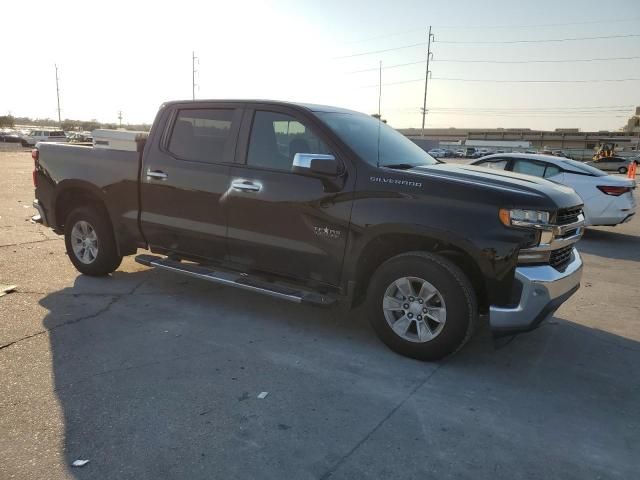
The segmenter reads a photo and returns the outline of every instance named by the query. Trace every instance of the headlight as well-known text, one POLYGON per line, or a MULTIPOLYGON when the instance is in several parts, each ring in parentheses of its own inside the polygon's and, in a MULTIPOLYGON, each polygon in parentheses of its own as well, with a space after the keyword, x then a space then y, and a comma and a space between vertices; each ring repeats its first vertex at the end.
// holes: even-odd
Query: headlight
POLYGON ((550 214, 546 211, 517 209, 500 209, 499 213, 499 217, 502 223, 506 226, 528 227, 531 228, 545 229, 549 227, 550 214))

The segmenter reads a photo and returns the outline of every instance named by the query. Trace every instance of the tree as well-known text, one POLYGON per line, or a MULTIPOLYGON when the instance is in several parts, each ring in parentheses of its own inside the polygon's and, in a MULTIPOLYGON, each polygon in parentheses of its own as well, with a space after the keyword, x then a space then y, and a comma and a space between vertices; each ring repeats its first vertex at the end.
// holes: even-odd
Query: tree
POLYGON ((15 124, 15 120, 13 116, 11 115, 8 115, 4 116, 0 116, 0 128, 4 128, 8 127, 12 128, 15 124))

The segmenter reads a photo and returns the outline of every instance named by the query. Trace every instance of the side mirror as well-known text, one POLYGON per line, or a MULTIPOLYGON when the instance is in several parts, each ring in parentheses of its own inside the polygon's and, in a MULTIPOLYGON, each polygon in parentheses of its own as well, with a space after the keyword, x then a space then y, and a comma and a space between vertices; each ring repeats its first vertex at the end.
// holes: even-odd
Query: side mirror
POLYGON ((304 153, 296 153, 293 160, 292 168, 291 172, 309 176, 334 177, 338 175, 339 171, 339 163, 333 155, 304 153))

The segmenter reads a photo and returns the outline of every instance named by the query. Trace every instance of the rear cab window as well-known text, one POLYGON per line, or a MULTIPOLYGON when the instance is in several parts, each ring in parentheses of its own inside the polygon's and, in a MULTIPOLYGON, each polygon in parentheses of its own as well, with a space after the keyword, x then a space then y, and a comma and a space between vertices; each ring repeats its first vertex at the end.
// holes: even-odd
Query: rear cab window
POLYGON ((231 162, 233 157, 236 137, 241 111, 233 108, 210 108, 206 109, 180 109, 175 117, 167 145, 168 151, 180 160, 193 161, 207 163, 218 163, 231 162))

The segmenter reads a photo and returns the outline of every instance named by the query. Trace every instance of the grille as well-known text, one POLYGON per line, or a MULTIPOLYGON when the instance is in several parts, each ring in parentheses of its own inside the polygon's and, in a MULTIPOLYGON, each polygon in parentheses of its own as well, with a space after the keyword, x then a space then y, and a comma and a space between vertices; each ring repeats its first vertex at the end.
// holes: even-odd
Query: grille
POLYGON ((578 221, 578 217, 582 212, 582 207, 573 207, 571 208, 567 208, 559 210, 556 217, 556 225, 564 225, 572 223, 578 221))
POLYGON ((551 266, 560 271, 564 270, 570 261, 573 248, 573 245, 569 245, 569 246, 556 250, 551 253, 549 262, 551 266))

